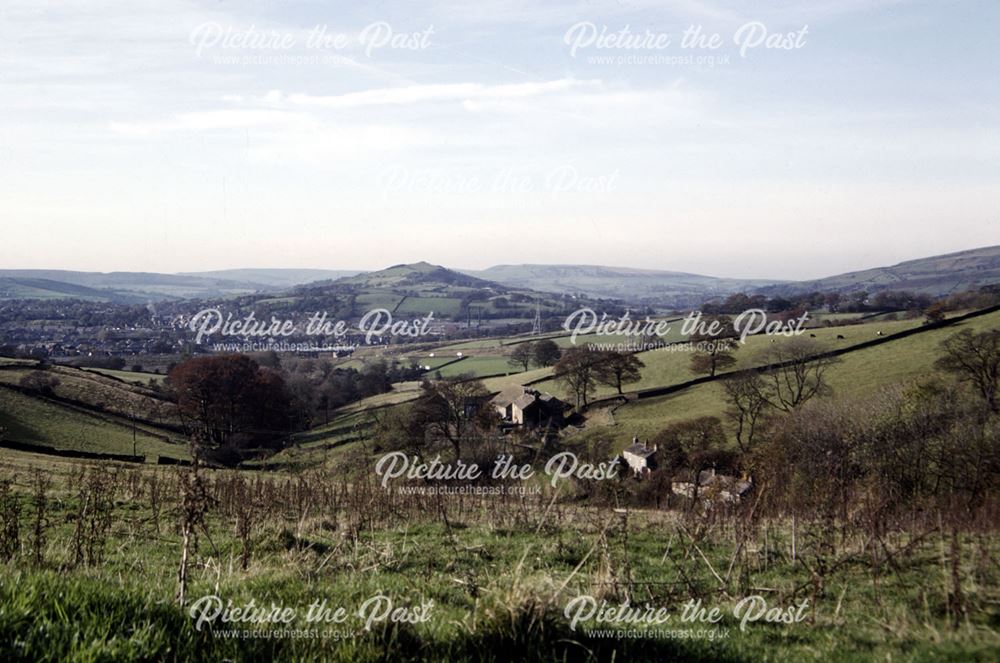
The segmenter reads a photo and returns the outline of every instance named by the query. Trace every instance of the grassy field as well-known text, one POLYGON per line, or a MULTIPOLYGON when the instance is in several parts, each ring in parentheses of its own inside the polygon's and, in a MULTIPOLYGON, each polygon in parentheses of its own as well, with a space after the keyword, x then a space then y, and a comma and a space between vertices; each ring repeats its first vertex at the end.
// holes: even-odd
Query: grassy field
MULTIPOLYGON (((950 575, 936 539, 920 544, 908 563, 874 581, 860 564, 836 565, 817 592, 808 570, 828 553, 811 543, 812 524, 802 523, 798 562, 791 560, 789 529, 784 521, 763 521, 737 551, 733 530, 717 526, 695 536, 698 522, 672 513, 634 510, 626 514, 563 503, 553 509, 550 495, 434 499, 343 486, 335 475, 263 476, 217 471, 203 477, 212 502, 190 556, 186 606, 213 595, 234 605, 293 608, 293 621, 279 626, 213 622, 198 630, 189 610, 178 607, 176 593, 182 541, 177 528, 182 471, 104 466, 86 470, 79 464, 1 451, 0 479, 9 479, 26 530, 33 520, 37 480, 47 481, 45 538, 38 551, 27 534, 20 552, 0 564, 0 658, 12 661, 178 660, 483 661, 618 660, 701 661, 994 661, 1000 653, 997 619, 996 541, 969 538, 960 571, 971 612, 952 626, 944 612, 950 575), (582 598, 663 611, 672 617, 659 626, 582 619, 573 625, 566 608, 582 598), (800 611, 795 623, 742 622, 734 613, 738 602, 760 595, 768 606, 800 611), (308 605, 325 600, 328 608, 345 608, 343 623, 315 625, 304 622, 308 605), (413 623, 394 623, 360 607, 373 597, 383 597, 413 623), (718 623, 681 620, 682 608, 690 600, 721 611, 718 623), (91 520, 83 503, 98 503, 106 520, 91 520), (78 519, 102 524, 78 537, 78 519), (284 635, 267 637, 277 627, 284 635)), ((849 537, 832 554, 850 556, 861 542, 849 537)), ((887 545, 902 551, 909 540, 890 536, 887 545)), ((9 520, 10 497, 0 506, 9 520)))
MULTIPOLYGON (((690 346, 678 345, 637 353, 637 357, 645 364, 640 381, 626 386, 628 392, 685 382, 699 376, 690 371, 691 352, 690 346)), ((802 336, 815 344, 817 352, 848 346, 875 339, 879 330, 887 335, 920 326, 920 320, 905 320, 893 322, 880 322, 876 324, 815 328, 802 336)), ((756 335, 747 337, 746 342, 733 352, 737 362, 733 370, 751 367, 765 362, 762 355, 774 345, 785 342, 787 338, 756 335)), ((568 398, 565 388, 556 381, 541 382, 537 387, 564 398, 568 398)), ((613 395, 616 391, 607 385, 597 385, 594 398, 613 395)))
POLYGON ((367 310, 382 308, 393 311, 403 298, 402 296, 383 292, 374 292, 372 293, 366 293, 358 295, 355 300, 357 307, 367 310))
POLYGON ((433 312, 437 318, 452 317, 458 314, 461 303, 461 299, 450 297, 423 296, 417 297, 409 296, 397 305, 394 314, 398 316, 422 316, 433 312))
MULTIPOLYGON (((927 332, 843 355, 840 362, 827 371, 828 381, 836 395, 864 395, 887 385, 902 384, 934 374, 933 363, 940 354, 940 342, 964 328, 976 331, 1000 327, 1000 312, 965 321, 957 325, 927 332)), ((592 428, 585 433, 586 437, 597 436, 612 439, 618 448, 624 448, 635 434, 644 439, 651 437, 670 423, 701 416, 723 416, 725 409, 724 393, 720 384, 710 383, 696 386, 675 394, 640 400, 615 409, 613 426, 592 428)), ((870 325, 844 328, 846 337, 853 328, 857 339, 867 339, 870 325)), ((818 339, 830 343, 828 335, 832 333, 834 343, 839 329, 817 330, 818 339)), ((880 323, 880 330, 894 329, 886 323, 880 323)), ((906 322, 894 323, 905 329, 906 322)))
MULTIPOLYGON (((586 427, 566 440, 573 445, 586 445, 598 440, 609 440, 616 449, 625 448, 635 435, 647 440, 671 423, 701 416, 724 417, 725 405, 721 384, 711 383, 692 387, 678 393, 631 402, 625 405, 591 410, 586 427)), ((836 393, 860 393, 886 385, 916 379, 929 373, 938 354, 940 341, 962 327, 948 327, 847 354, 827 374, 836 393), (877 372, 870 369, 874 361, 881 367, 877 372)), ((444 377, 466 374, 488 375, 492 372, 511 371, 509 375, 485 378, 483 382, 488 391, 497 392, 510 385, 535 382, 534 387, 568 400, 570 396, 558 381, 544 379, 553 373, 550 367, 519 372, 508 364, 505 356, 469 356, 441 371, 444 377)), ((682 383, 698 376, 689 371, 690 352, 659 349, 638 354, 646 365, 641 381, 627 386, 627 391, 682 383)), ((876 330, 888 334, 919 326, 918 319, 813 329, 809 340, 820 350, 849 346, 876 338, 876 330)), ((314 443, 312 449, 286 450, 272 460, 299 467, 333 458, 354 448, 354 444, 326 434, 326 426, 305 433, 314 443)), ((371 397, 345 407, 333 414, 335 418, 352 417, 365 410, 407 403, 419 396, 419 382, 395 384, 393 391, 371 397)), ((736 368, 751 367, 761 360, 761 353, 771 348, 770 338, 752 335, 735 354, 738 360, 736 368)), ((975 330, 1000 327, 1000 312, 963 323, 975 330)), ((599 385, 593 399, 613 395, 614 389, 599 385)))
POLYGON ((513 374, 521 372, 520 367, 511 365, 506 356, 484 355, 486 356, 469 356, 460 361, 444 367, 440 371, 441 377, 456 377, 462 375, 469 375, 477 377, 509 373, 513 374))
POLYGON ((84 370, 116 378, 126 382, 143 386, 147 386, 150 381, 159 384, 163 384, 167 376, 160 373, 154 373, 96 368, 86 368, 84 370))
MULTIPOLYGON (((6 438, 14 441, 31 443, 61 449, 104 453, 133 454, 133 429, 130 422, 112 415, 92 413, 31 397, 7 388, 0 387, 0 427, 4 427, 6 438)), ((140 424, 137 428, 136 447, 138 455, 146 455, 149 462, 155 462, 157 456, 180 458, 190 457, 184 443, 168 443, 163 438, 177 439, 177 435, 159 431, 149 435, 150 426, 140 424)))
MULTIPOLYGON (((881 533, 883 564, 872 571, 870 535, 842 524, 832 538, 829 521, 799 520, 793 545, 790 521, 778 517, 747 521, 685 509, 613 509, 622 494, 642 487, 632 478, 613 485, 607 502, 591 502, 586 482, 526 482, 527 493, 423 494, 374 484, 372 425, 387 409, 418 396, 416 380, 336 411, 328 423, 295 435, 291 447, 242 471, 205 470, 204 518, 189 549, 187 606, 208 594, 238 604, 291 606, 299 618, 268 637, 269 626, 240 625, 234 636, 221 622, 199 630, 176 596, 185 515, 191 508, 187 469, 74 461, 0 448, 0 661, 186 660, 695 661, 992 661, 1000 659, 1000 550, 992 530, 964 533, 958 543, 946 541, 933 514, 913 514, 911 529, 881 533), (672 613, 674 621, 655 627, 588 619, 573 625, 566 607, 582 598, 672 613), (753 595, 788 611, 799 605, 800 622, 742 624, 734 609, 753 595), (357 611, 370 597, 385 597, 413 623, 365 622, 357 611), (319 626, 301 620, 308 605, 321 601, 347 610, 345 623, 319 626), (678 617, 689 600, 720 611, 720 622, 685 622, 678 617), (37 485, 46 481, 43 535, 37 545, 37 485), (967 608, 960 619, 949 613, 956 576, 967 608), (18 545, 8 546, 16 518, 18 545)), ((127 418, 53 402, 0 385, 0 425, 9 439, 83 451, 132 454, 132 428, 127 418)), ((846 354, 826 374, 836 395, 858 396, 931 375, 941 340, 966 327, 975 331, 1000 327, 1000 312, 846 354)), ((584 449, 605 440, 620 450, 635 436, 650 438, 669 423, 700 416, 722 416, 725 405, 720 384, 714 381, 664 396, 589 411, 586 426, 562 440, 565 448, 584 449)), ((151 398, 141 387, 77 369, 54 369, 62 396, 99 402, 151 398)), ((920 321, 885 321, 812 330, 817 349, 843 347, 912 327, 920 321)), ((647 366, 638 388, 688 381, 689 353, 658 350, 640 354, 647 366)), ((474 355, 446 368, 447 374, 512 370, 499 348, 466 349, 474 355)), ((187 449, 139 428, 138 454, 184 457, 187 449)), ((491 391, 548 376, 550 367, 484 380, 491 391)), ((753 337, 737 353, 739 367, 752 366, 771 345, 767 337, 753 337)), ((31 369, 15 366, 0 370, 0 380, 13 386, 31 369)), ((561 394, 561 385, 545 380, 539 387, 561 394)))
MULTIPOLYGON (((135 383, 126 383, 98 372, 62 366, 49 366, 44 371, 44 375, 55 382, 51 389, 54 396, 88 408, 127 418, 135 417, 163 425, 175 425, 179 423, 175 405, 149 388, 147 382, 135 383)), ((15 368, 0 369, 0 384, 16 386, 27 376, 37 371, 35 367, 15 368)))

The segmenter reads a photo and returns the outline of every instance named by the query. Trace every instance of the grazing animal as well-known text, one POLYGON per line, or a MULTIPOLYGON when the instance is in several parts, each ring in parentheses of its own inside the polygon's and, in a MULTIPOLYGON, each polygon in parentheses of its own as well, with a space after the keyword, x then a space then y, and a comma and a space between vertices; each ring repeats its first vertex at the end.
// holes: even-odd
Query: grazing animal
POLYGON ((846 338, 842 335, 837 334, 837 339, 842 340, 846 338))
POLYGON ((812 338, 816 338, 816 335, 814 333, 810 333, 810 337, 812 338))
POLYGON ((876 331, 876 335, 879 336, 883 336, 883 332, 881 330, 877 330, 879 331, 876 331))

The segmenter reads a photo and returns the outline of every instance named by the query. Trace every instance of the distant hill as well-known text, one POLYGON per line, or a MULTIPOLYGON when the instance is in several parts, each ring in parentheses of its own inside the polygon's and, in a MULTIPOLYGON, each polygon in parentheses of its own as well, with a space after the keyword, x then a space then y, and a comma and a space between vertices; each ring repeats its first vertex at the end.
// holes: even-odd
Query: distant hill
POLYGON ((312 281, 356 274, 356 271, 333 270, 269 269, 238 269, 213 272, 174 274, 142 272, 87 272, 63 270, 0 270, 0 299, 40 298, 44 299, 69 298, 126 303, 195 298, 215 298, 281 290, 312 281))
POLYGON ((720 278, 683 272, 588 265, 498 265, 482 270, 454 270, 424 262, 397 265, 378 271, 303 269, 239 269, 173 274, 137 272, 100 273, 57 270, 0 270, 0 300, 26 298, 68 298, 126 303, 184 299, 214 299, 248 295, 272 297, 345 294, 358 297, 356 304, 390 308, 402 304, 401 311, 410 312, 421 305, 413 300, 436 297, 434 304, 455 312, 477 302, 491 310, 529 302, 535 307, 538 292, 549 294, 543 307, 549 310, 565 310, 568 301, 618 300, 629 304, 676 308, 696 307, 710 299, 738 292, 781 296, 811 291, 854 291, 907 290, 936 297, 1000 282, 1000 245, 925 258, 808 281, 720 278))
POLYGON ((525 264, 521 265, 498 265, 481 271, 462 270, 467 274, 494 281, 512 287, 524 287, 556 293, 576 294, 590 297, 619 299, 630 302, 664 306, 698 306, 708 298, 753 289, 781 282, 774 280, 728 279, 680 272, 585 265, 557 265, 525 264))
POLYGON ((15 277, 3 276, 0 271, 0 300, 17 299, 73 299, 98 302, 112 302, 126 303, 134 300, 129 297, 72 283, 44 278, 30 277, 15 277))
POLYGON ((761 294, 782 295, 814 291, 826 291, 848 292, 867 291, 871 293, 887 290, 902 290, 934 296, 940 296, 978 288, 985 285, 1000 283, 1000 246, 992 246, 907 261, 891 266, 852 272, 810 281, 790 282, 757 289, 761 294))
POLYGON ((496 288, 498 284, 460 272, 422 261, 416 263, 395 265, 379 271, 362 273, 336 281, 341 284, 352 284, 375 288, 409 287, 436 284, 459 287, 474 288, 496 288))
POLYGON ((540 291, 531 287, 517 287, 498 283, 426 262, 397 265, 381 270, 333 280, 313 283, 295 288, 290 294, 296 298, 347 297, 352 300, 351 315, 357 315, 374 308, 384 308, 402 316, 418 316, 433 311, 436 319, 466 320, 481 317, 485 319, 531 319, 537 310, 544 316, 567 313, 585 304, 596 304, 596 300, 540 291))
POLYGON ((235 269, 180 273, 183 275, 248 283, 279 288, 285 288, 317 281, 335 279, 359 274, 361 270, 292 269, 262 269, 248 268, 246 269, 235 269))

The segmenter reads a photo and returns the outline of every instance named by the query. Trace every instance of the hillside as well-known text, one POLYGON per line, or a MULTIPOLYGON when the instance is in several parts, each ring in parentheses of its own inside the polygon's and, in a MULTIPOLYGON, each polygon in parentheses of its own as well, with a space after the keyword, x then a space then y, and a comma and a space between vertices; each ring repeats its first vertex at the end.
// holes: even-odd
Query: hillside
POLYGON ((0 299, 38 299, 72 298, 93 301, 128 303, 196 298, 224 297, 262 292, 271 292, 316 280, 341 277, 355 272, 324 270, 288 270, 249 269, 183 274, 168 274, 148 272, 88 272, 61 270, 0 270, 0 299))
POLYGON ((494 281, 512 287, 524 287, 556 293, 578 294, 590 297, 619 299, 631 302, 673 307, 696 306, 709 298, 778 283, 774 280, 728 279, 680 272, 585 265, 557 265, 525 264, 521 265, 499 265, 480 271, 462 270, 467 274, 494 281))
POLYGON ((371 272, 317 269, 236 269, 175 274, 136 272, 101 273, 58 270, 0 270, 0 299, 71 298, 99 302, 133 303, 194 298, 205 299, 260 294, 289 296, 330 293, 383 294, 371 299, 388 308, 399 304, 403 296, 446 295, 459 298, 471 290, 494 291, 497 295, 549 293, 547 308, 562 310, 567 297, 576 300, 610 299, 633 304, 674 308, 695 308, 710 299, 738 292, 758 293, 770 296, 784 296, 805 292, 907 290, 936 297, 1000 282, 1000 245, 911 260, 887 267, 878 267, 807 281, 724 278, 681 272, 592 265, 562 265, 540 264, 498 265, 482 270, 454 270, 422 261, 371 272))
POLYGON ((866 291, 873 293, 882 290, 903 290, 935 296, 940 296, 1000 283, 1000 245, 905 261, 896 265, 846 273, 817 280, 780 284, 758 289, 762 294, 783 295, 814 291, 827 291, 847 292, 866 291))
POLYGON ((475 288, 495 288, 497 284, 422 261, 416 263, 395 265, 379 271, 362 273, 357 275, 339 279, 334 283, 356 285, 372 288, 395 288, 438 284, 442 285, 475 288))
MULTIPOLYGON (((820 325, 810 328, 809 339, 819 352, 837 350, 844 352, 828 374, 835 395, 863 398, 887 386, 904 384, 932 375, 942 340, 963 329, 978 331, 1000 327, 1000 312, 994 312, 938 328, 924 328, 920 319, 872 320, 853 325, 844 320, 833 326, 820 325), (867 347, 870 342, 883 335, 887 337, 881 345, 867 347), (908 336, 892 337, 915 329, 920 331, 908 336)), ((719 381, 691 385, 666 395, 644 395, 621 406, 599 404, 589 411, 587 426, 564 440, 572 448, 599 440, 610 441, 620 450, 636 435, 649 438, 671 423, 700 416, 715 416, 725 420, 726 405, 719 381)), ((297 448, 284 451, 269 461, 276 464, 309 465, 337 458, 341 452, 354 448, 351 443, 366 437, 379 409, 410 401, 418 395, 416 383, 398 384, 392 392, 375 396, 338 410, 329 424, 300 435, 297 448)), ((493 357, 497 347, 466 347, 466 359, 449 365, 445 372, 456 377, 467 370, 484 378, 485 387, 494 393, 512 384, 528 384, 571 402, 572 396, 564 385, 552 377, 552 369, 535 367, 525 372, 498 361, 495 365, 501 375, 491 371, 476 371, 476 359, 493 357)), ((638 391, 685 384, 698 377, 690 371, 690 353, 655 350, 637 353, 645 365, 640 382, 629 384, 625 391, 638 391)), ((762 364, 772 339, 765 336, 752 336, 736 353, 734 371, 762 364)), ((593 399, 613 397, 615 390, 598 384, 593 399)), ((438 348, 441 354, 458 345, 438 348)), ((607 339, 593 338, 588 342, 602 342, 607 339)))
POLYGON ((110 302, 127 303, 136 300, 134 298, 73 283, 32 276, 0 276, 0 300, 23 299, 73 299, 96 302, 110 302))
POLYGON ((354 304, 352 312, 356 315, 373 308, 384 308, 404 316, 421 315, 433 312, 436 319, 497 319, 520 320, 533 318, 537 307, 542 315, 564 314, 586 304, 597 305, 596 301, 538 291, 528 287, 514 287, 490 281, 426 262, 396 265, 382 270, 300 286, 291 291, 290 297, 313 298, 331 296, 350 297, 354 304))
POLYGON ((249 268, 247 269, 231 269, 196 272, 184 272, 179 275, 210 279, 218 279, 253 284, 258 286, 280 288, 288 288, 317 281, 337 279, 358 274, 358 270, 298 269, 269 269, 249 268))

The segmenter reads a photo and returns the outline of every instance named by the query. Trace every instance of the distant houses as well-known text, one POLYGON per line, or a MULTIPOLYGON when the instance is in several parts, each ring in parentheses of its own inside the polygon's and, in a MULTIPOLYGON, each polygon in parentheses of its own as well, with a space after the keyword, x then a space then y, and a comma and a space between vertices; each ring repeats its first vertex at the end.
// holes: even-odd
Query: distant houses
POLYGON ((563 415, 566 405, 563 401, 550 394, 519 385, 510 385, 489 401, 500 417, 502 425, 509 427, 522 427, 528 429, 554 426, 560 428, 563 424, 563 415))

